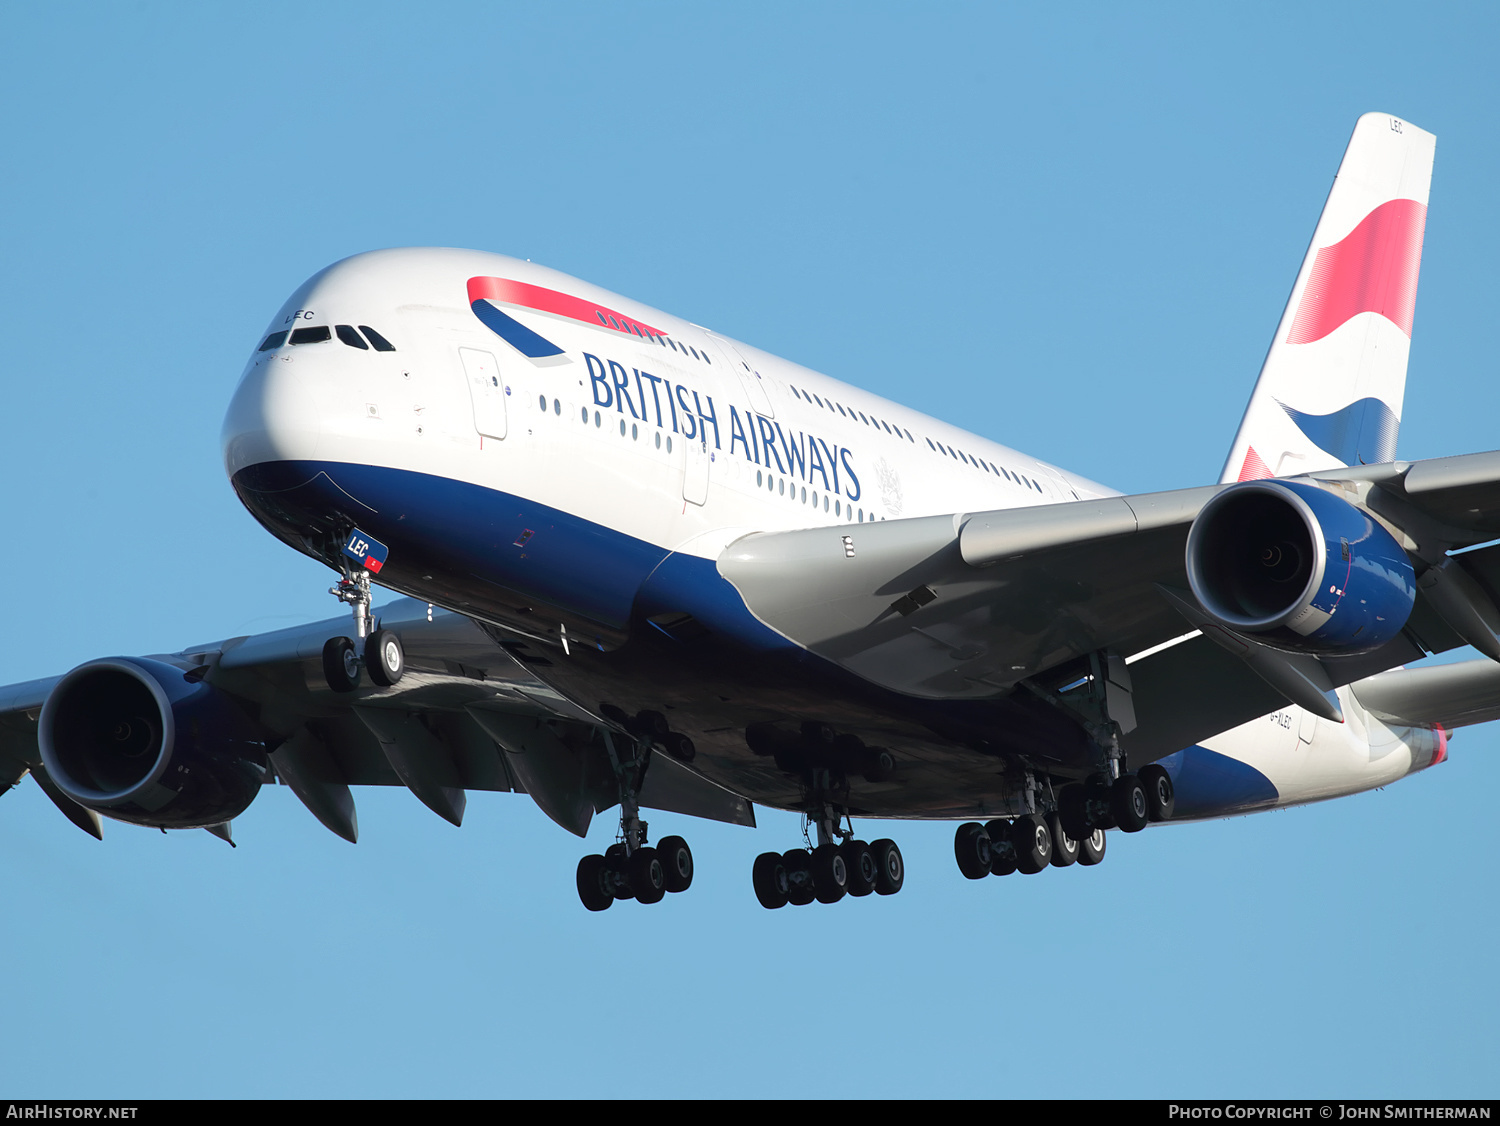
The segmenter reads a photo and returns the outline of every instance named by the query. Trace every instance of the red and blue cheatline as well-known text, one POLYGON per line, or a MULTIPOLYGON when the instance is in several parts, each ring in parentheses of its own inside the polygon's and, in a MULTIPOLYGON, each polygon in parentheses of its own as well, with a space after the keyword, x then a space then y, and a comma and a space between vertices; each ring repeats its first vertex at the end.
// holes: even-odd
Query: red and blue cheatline
POLYGON ((619 311, 560 291, 504 278, 478 276, 468 279, 467 288, 471 309, 484 324, 528 358, 538 359, 561 354, 563 349, 508 315, 498 306, 503 304, 566 318, 595 327, 651 340, 663 337, 665 333, 619 311))
POLYGON ((343 547, 343 553, 358 563, 372 574, 379 574, 388 556, 388 548, 367 534, 355 528, 343 547))

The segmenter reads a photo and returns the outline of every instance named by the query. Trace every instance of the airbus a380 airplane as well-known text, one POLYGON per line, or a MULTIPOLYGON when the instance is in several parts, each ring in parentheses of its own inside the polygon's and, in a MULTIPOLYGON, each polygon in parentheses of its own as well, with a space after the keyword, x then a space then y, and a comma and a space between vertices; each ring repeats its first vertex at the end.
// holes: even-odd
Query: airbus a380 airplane
POLYGON ((265 783, 284 782, 332 832, 357 838, 352 784, 400 784, 456 825, 469 789, 525 791, 556 823, 582 837, 594 814, 619 806, 619 843, 579 862, 578 894, 593 911, 626 897, 652 903, 692 882, 692 852, 679 836, 650 843, 643 806, 753 826, 753 802, 806 814, 809 845, 756 858, 752 886, 765 907, 900 890, 905 871, 895 842, 857 840, 852 818, 957 819, 957 867, 970 879, 1103 859, 1106 830, 1272 808, 1367 790, 1442 761, 1452 728, 1500 717, 1500 546, 1472 548, 1500 536, 1500 451, 1412 463, 1394 461, 1435 138, 1399 119, 1374 113, 1359 120, 1218 484, 1132 497, 560 273, 492 253, 406 248, 358 255, 319 272, 284 303, 249 362, 223 424, 225 465, 241 501, 274 536, 335 569, 351 617, 154 656, 95 659, 62 676, 0 689, 0 770, 11 785, 29 772, 73 823, 99 836, 101 815, 159 828, 207 828, 223 837, 265 783), (1486 659, 1406 671, 1398 666, 1467 642, 1486 659), (373 611, 372 582, 408 597, 373 611))

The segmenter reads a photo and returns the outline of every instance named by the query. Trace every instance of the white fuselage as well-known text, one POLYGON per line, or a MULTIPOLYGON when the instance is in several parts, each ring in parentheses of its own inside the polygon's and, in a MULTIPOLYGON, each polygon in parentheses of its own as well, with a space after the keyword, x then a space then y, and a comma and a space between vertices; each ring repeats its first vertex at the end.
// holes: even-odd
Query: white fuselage
MULTIPOLYGON (((338 339, 259 350, 250 360, 223 427, 228 473, 262 462, 353 463, 428 475, 521 497, 658 548, 711 560, 744 533, 1048 504, 1119 494, 1030 456, 544 267, 496 255, 447 249, 398 249, 360 255, 332 266, 301 287, 275 316, 266 334, 325 326, 371 326, 396 350, 354 347, 338 339), (529 357, 476 316, 463 283, 472 278, 503 279, 527 291, 569 295, 579 306, 539 307, 547 301, 493 301, 489 307, 557 349, 553 354, 529 357)), ((1427 729, 1390 731, 1342 691, 1346 725, 1333 724, 1291 708, 1224 733, 1204 745, 1254 768, 1274 784, 1276 805, 1315 800, 1382 785, 1433 762, 1443 737, 1427 729)))

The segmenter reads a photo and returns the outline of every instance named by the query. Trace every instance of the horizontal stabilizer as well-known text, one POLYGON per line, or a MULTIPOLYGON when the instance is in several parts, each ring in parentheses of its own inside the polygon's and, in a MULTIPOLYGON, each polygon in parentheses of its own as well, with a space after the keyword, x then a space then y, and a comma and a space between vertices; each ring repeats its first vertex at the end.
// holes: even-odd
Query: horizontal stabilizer
POLYGON ((1350 685, 1361 705, 1384 722, 1404 726, 1440 726, 1452 728, 1487 722, 1500 718, 1500 664, 1484 659, 1383 672, 1350 685))

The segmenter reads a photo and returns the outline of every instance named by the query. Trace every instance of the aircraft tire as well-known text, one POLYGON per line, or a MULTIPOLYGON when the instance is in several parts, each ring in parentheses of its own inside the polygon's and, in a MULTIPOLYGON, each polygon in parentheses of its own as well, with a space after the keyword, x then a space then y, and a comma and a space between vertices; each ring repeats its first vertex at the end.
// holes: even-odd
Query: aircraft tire
POLYGON ((679 893, 685 891, 691 886, 694 871, 692 854, 685 840, 679 836, 669 836, 660 840, 656 850, 661 859, 666 875, 666 890, 670 893, 679 893))
POLYGON ((694 760, 696 753, 695 745, 689 737, 676 732, 667 734, 664 744, 667 751, 672 757, 683 763, 690 763, 694 760))
POLYGON ((1114 829, 1116 825, 1112 811, 1112 789, 1113 781, 1106 773, 1095 773, 1084 782, 1089 818, 1089 828, 1114 829))
POLYGON ((783 854, 782 859, 786 872, 789 888, 787 901, 794 906, 804 906, 814 901, 815 893, 811 869, 811 855, 806 849, 794 849, 783 854))
POLYGON ((1053 849, 1051 835, 1045 820, 1038 815, 1030 814, 1015 819, 1011 828, 1011 840, 1016 852, 1018 870, 1024 874, 1037 874, 1050 865, 1053 849))
POLYGON ((999 818, 987 823, 985 827, 991 842, 991 854, 990 875, 1003 876, 1011 874, 1017 870, 1018 858, 1010 837, 1011 829, 1011 822, 999 818))
POLYGON ((1104 829, 1096 828, 1087 836, 1079 841, 1078 863, 1083 866, 1091 866, 1099 864, 1104 858, 1106 850, 1106 834, 1104 829))
POLYGON ((342 693, 354 691, 359 685, 360 671, 356 648, 353 641, 346 637, 336 637, 328 640, 323 647, 322 662, 325 680, 332 691, 342 693))
POLYGON ((584 856, 578 863, 576 878, 577 888, 580 899, 587 910, 597 912, 608 909, 614 900, 605 858, 597 854, 584 856))
POLYGON ((812 855, 812 872, 815 895, 820 903, 834 903, 843 898, 848 889, 848 868, 844 857, 838 845, 828 843, 817 846, 812 855))
POLYGON ((954 844, 955 856, 959 870, 966 879, 973 880, 982 879, 990 875, 992 852, 990 839, 983 825, 977 822, 961 824, 956 830, 954 844))
POLYGON ((1145 788, 1137 775, 1126 774, 1116 779, 1111 790, 1111 809, 1116 825, 1122 832, 1133 833, 1144 829, 1149 822, 1149 804, 1145 788))
POLYGON ((874 842, 870 846, 876 860, 877 872, 876 892, 881 895, 890 895, 898 893, 904 884, 904 860, 898 847, 894 841, 889 839, 882 839, 874 842))
POLYGON ((629 879, 629 868, 625 845, 618 842, 605 849, 604 858, 606 867, 611 876, 609 887, 614 898, 618 900, 626 900, 634 898, 629 879))
POLYGON ((630 856, 630 884, 637 900, 644 904, 652 904, 660 901, 666 894, 666 870, 656 849, 643 846, 630 856))
POLYGON ((1165 768, 1156 763, 1152 763, 1143 768, 1138 775, 1147 797, 1149 821, 1156 822, 1171 820, 1175 807, 1175 793, 1171 777, 1165 768))
POLYGON ((878 875, 876 860, 870 846, 863 841, 849 840, 840 846, 843 852, 848 875, 848 894, 857 897, 867 896, 875 891, 878 875))
POLYGON ((1087 803, 1088 794, 1085 785, 1076 783, 1064 787, 1059 796, 1059 817, 1061 826, 1067 834, 1075 840, 1079 840, 1089 832, 1089 823, 1087 803))
POLYGON ((1080 848, 1079 841, 1063 828, 1059 814, 1054 811, 1046 816, 1047 825, 1052 838, 1052 848, 1051 865, 1057 867, 1069 867, 1078 860, 1080 848))
POLYGON ((752 873, 752 882, 757 900, 765 909, 777 909, 788 904, 789 886, 785 864, 780 854, 769 852, 759 855, 755 860, 752 873))
POLYGON ((401 679, 405 667, 403 646, 394 632, 382 629, 375 632, 366 640, 364 657, 366 667, 373 682, 382 687, 394 686, 401 679))

